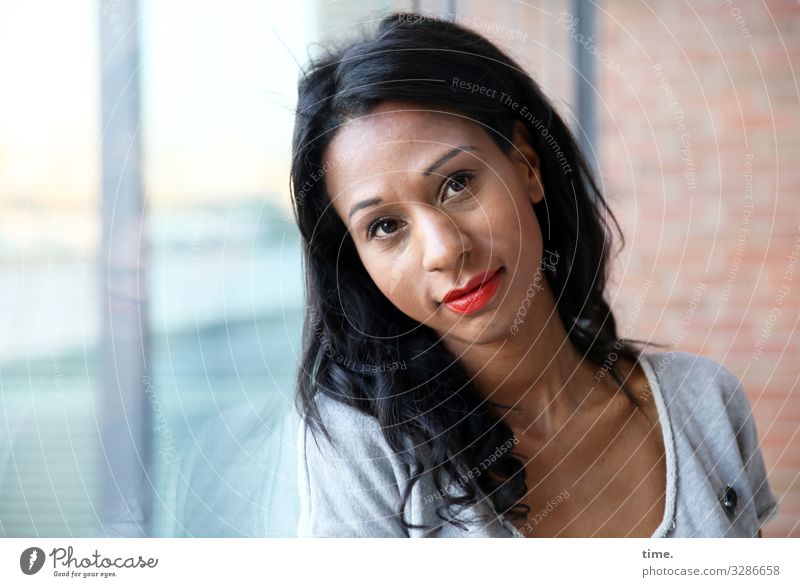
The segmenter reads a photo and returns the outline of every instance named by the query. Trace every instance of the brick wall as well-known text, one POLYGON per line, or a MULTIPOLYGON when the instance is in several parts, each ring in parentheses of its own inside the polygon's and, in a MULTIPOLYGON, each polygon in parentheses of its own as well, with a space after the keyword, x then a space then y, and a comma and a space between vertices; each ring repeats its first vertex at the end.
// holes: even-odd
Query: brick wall
POLYGON ((800 96, 792 70, 800 54, 800 8, 797 4, 697 1, 688 6, 671 2, 631 3, 620 0, 602 3, 605 14, 598 20, 600 44, 631 78, 625 80, 600 64, 599 90, 604 100, 600 145, 607 190, 620 214, 628 241, 617 268, 618 308, 623 321, 642 282, 651 278, 656 284, 647 294, 635 332, 720 361, 742 380, 751 401, 772 488, 781 502, 782 513, 765 527, 764 536, 800 536, 800 385, 798 320, 800 313, 800 175, 793 162, 800 153, 800 96))

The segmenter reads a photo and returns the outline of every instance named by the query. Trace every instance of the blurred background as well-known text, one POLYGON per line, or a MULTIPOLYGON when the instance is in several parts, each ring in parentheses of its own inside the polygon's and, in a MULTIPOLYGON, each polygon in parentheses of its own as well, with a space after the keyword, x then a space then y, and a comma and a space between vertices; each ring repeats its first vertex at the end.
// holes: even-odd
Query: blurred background
POLYGON ((609 292, 623 336, 654 340, 718 360, 741 378, 750 398, 773 491, 782 510, 765 528, 764 536, 800 536, 800 335, 800 172, 792 162, 800 153, 800 89, 794 64, 800 56, 800 6, 796 2, 739 0, 548 2, 245 0, 211 3, 104 0, 43 1, 1 0, 0 5, 0 404, 0 536, 292 536, 296 519, 293 392, 303 306, 299 237, 291 217, 288 174, 298 71, 326 40, 349 36, 391 10, 413 10, 454 20, 481 32, 507 50, 544 86, 587 150, 626 236, 609 292))

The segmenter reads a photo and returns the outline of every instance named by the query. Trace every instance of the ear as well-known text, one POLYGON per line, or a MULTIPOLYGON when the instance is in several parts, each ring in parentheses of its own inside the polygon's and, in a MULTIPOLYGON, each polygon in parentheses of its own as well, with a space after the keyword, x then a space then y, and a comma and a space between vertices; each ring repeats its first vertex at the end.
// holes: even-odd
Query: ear
POLYGON ((533 148, 529 132, 522 120, 516 119, 513 126, 512 139, 514 145, 510 154, 511 159, 524 181, 529 199, 535 204, 541 201, 544 196, 543 186, 541 180, 541 173, 540 160, 537 153, 533 148))

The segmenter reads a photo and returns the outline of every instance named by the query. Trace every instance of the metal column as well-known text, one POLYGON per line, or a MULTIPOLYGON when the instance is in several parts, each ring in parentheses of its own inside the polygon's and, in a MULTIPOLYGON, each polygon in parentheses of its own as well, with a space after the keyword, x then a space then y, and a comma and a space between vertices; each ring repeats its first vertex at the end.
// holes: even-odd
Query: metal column
POLYGON ((138 537, 150 535, 152 490, 148 475, 151 451, 151 422, 150 403, 145 396, 148 336, 145 271, 144 216, 140 127, 139 44, 139 4, 137 0, 127 0, 100 7, 100 37, 102 112, 102 241, 99 257, 103 333, 99 355, 99 388, 95 398, 95 411, 100 441, 100 483, 97 509, 100 535, 138 537))
MULTIPOLYGON (((573 45, 576 88, 578 127, 576 131, 577 138, 589 164, 596 173, 599 168, 599 154, 596 150, 597 126, 595 108, 596 101, 594 95, 597 90, 596 85, 596 57, 587 50, 587 48, 575 39, 573 45)), ((573 13, 577 19, 576 33, 582 35, 582 39, 596 38, 596 7, 592 1, 584 0, 573 0, 573 13)))

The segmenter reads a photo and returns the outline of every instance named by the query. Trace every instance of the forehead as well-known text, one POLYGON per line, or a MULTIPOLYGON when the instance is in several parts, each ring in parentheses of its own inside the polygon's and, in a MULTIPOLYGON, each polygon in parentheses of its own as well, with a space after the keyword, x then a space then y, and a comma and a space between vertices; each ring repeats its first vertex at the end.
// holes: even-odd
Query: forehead
POLYGON ((419 175, 436 157, 453 148, 464 145, 483 146, 488 137, 477 123, 460 114, 436 110, 423 106, 398 102, 387 102, 373 109, 369 114, 350 120, 340 127, 325 152, 325 161, 331 165, 326 178, 331 195, 336 195, 337 200, 345 196, 339 192, 347 187, 347 193, 356 191, 370 193, 370 186, 375 187, 400 180, 402 174, 419 175))

